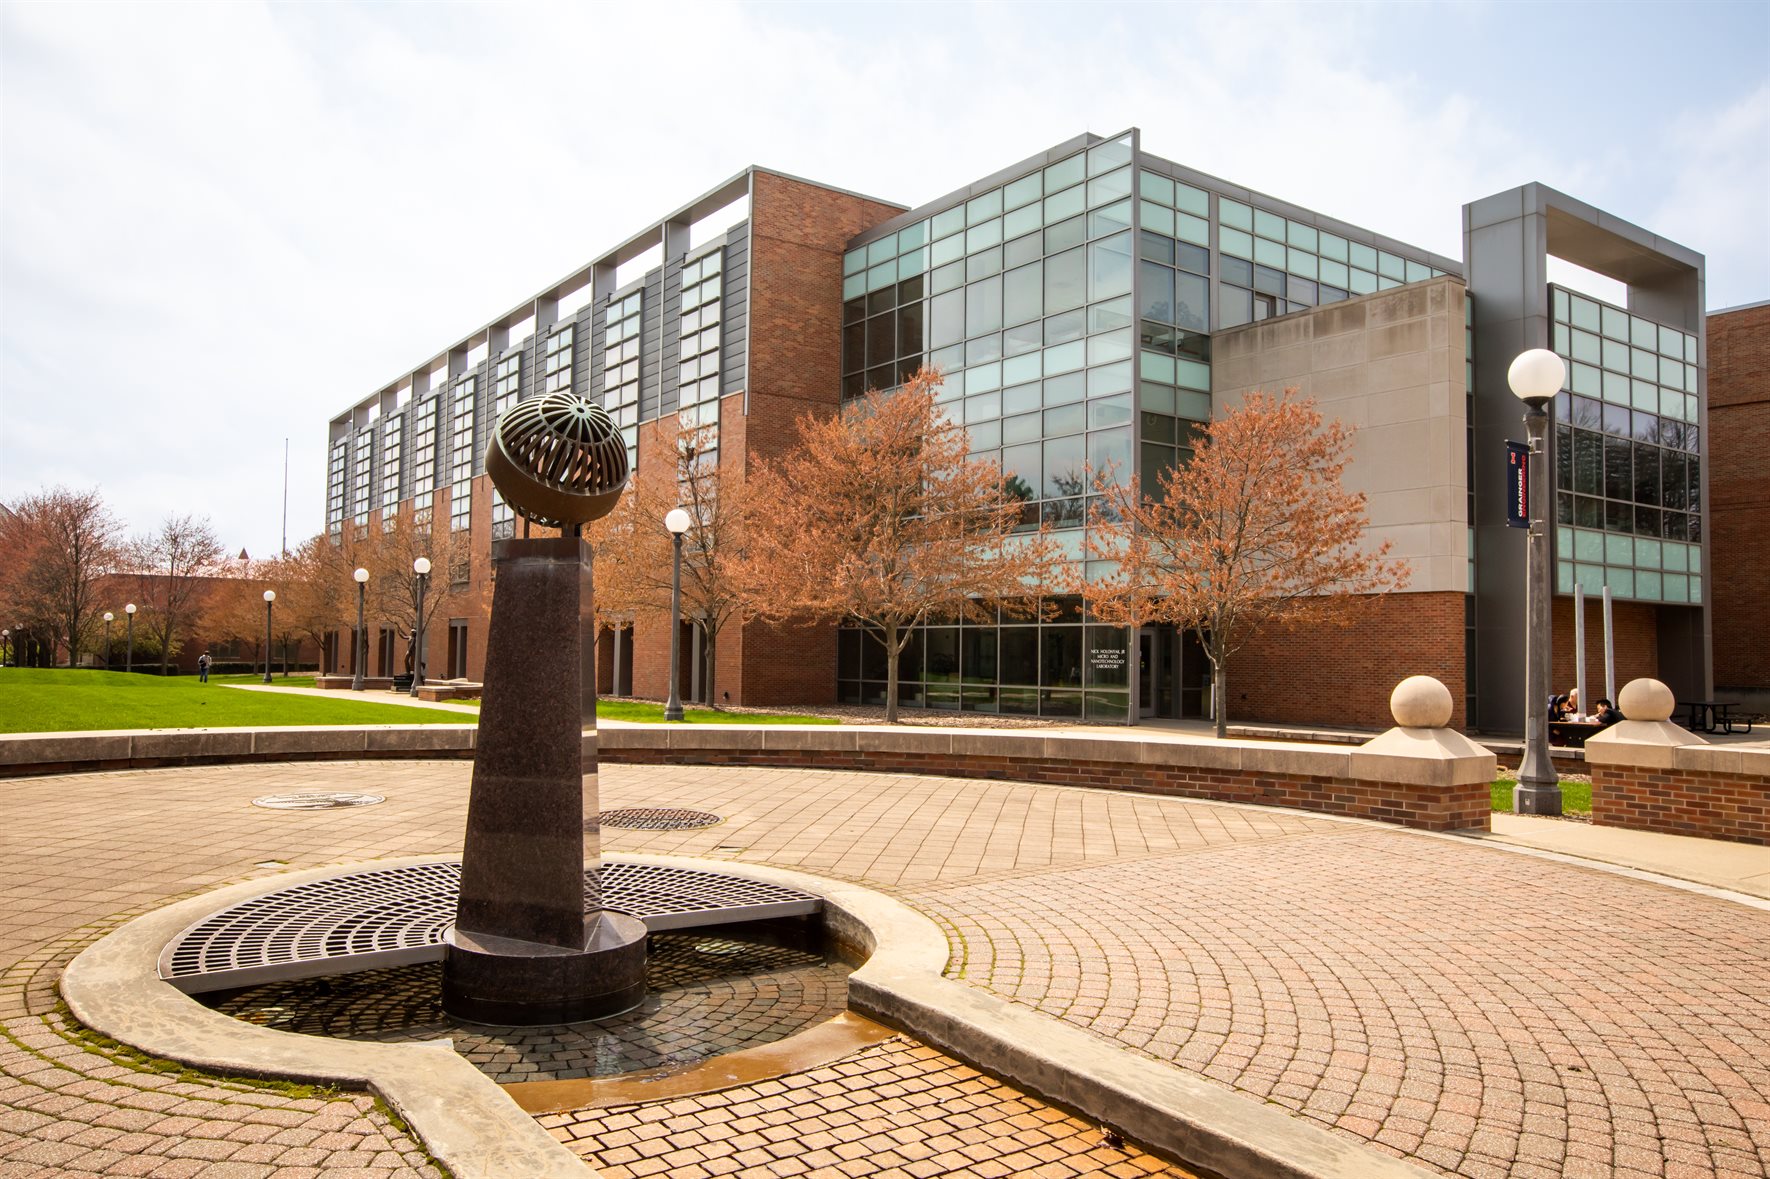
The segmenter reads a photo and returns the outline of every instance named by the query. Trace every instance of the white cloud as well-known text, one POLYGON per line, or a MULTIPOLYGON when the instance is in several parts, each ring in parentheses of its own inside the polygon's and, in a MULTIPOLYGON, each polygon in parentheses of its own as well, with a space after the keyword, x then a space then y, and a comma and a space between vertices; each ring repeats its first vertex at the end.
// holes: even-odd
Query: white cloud
MULTIPOLYGON (((1652 226, 1711 256, 1711 292, 1770 281, 1764 238, 1764 89, 1717 116, 1693 109, 1654 152, 1664 185, 1620 208, 1612 190, 1639 152, 1619 133, 1569 140, 1492 117, 1457 73, 1436 71, 1433 54, 1376 50, 1395 10, 1353 5, 848 5, 305 6, 240 3, 213 7, 10 5, 0 10, 1 165, 0 496, 9 498, 47 482, 98 483, 137 529, 172 511, 209 511, 229 544, 264 553, 277 545, 282 438, 291 437, 290 536, 300 539, 322 522, 325 422, 339 411, 741 167, 754 162, 914 205, 1076 134, 1141 125, 1147 150, 1456 258, 1462 202, 1536 178, 1652 226)), ((1447 18, 1474 27, 1481 10, 1454 9, 1447 18)))

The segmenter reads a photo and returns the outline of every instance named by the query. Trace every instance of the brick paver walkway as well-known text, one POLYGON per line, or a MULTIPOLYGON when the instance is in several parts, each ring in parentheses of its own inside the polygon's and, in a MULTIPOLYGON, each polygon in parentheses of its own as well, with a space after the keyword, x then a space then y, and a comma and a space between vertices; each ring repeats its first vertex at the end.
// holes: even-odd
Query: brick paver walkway
MULTIPOLYGON (((1011 783, 789 770, 615 767, 603 771, 603 805, 695 806, 727 816, 721 826, 690 832, 604 831, 605 848, 761 861, 870 884, 921 908, 949 932, 955 975, 1425 1166, 1463 1175, 1764 1175, 1770 1168, 1770 914, 1698 895, 1466 843, 1288 813, 1011 783)), ((90 929, 169 898, 272 868, 457 850, 469 770, 465 763, 320 764, 136 772, 9 782, 0 802, 0 948, 12 966, 0 1004, 5 1109, 0 1120, 0 1177, 27 1152, 60 1148, 124 1103, 110 1063, 59 1034, 46 982, 90 929), (329 787, 386 793, 386 805, 344 811, 270 812, 245 805, 256 793, 329 787), (67 1078, 59 1090, 27 1077, 49 1056, 67 1078)), ((1025 1174, 1006 1159, 1025 1149, 1052 1173, 1128 1174, 1152 1160, 1106 1150, 1098 1135, 917 1045, 895 1040, 814 1074, 659 1106, 553 1117, 554 1131, 605 1164, 672 1174, 667 1151, 695 1147, 708 1174, 780 1174, 778 1126, 816 1123, 834 1175, 941 1174, 963 1154, 961 1174, 1025 1174), (630 1130, 619 1144, 586 1131, 630 1130), (919 1094, 969 1092, 964 1103, 919 1094)), ((329 1101, 352 1145, 374 1139, 378 1166, 408 1165, 410 1143, 359 1100, 329 1101)), ((252 1124, 240 1108, 314 1114, 280 1094, 233 1088, 203 1112, 218 1127, 252 1124)), ((165 1152, 206 1136, 178 1124, 151 1140, 165 1152)))

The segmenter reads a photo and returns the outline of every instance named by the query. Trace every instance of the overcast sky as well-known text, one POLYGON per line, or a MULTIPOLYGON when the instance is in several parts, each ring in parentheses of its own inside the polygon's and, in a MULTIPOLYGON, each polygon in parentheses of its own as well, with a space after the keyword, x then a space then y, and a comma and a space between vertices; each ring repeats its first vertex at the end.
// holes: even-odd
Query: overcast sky
POLYGON ((235 0, 222 6, 0 2, 0 500, 52 483, 98 487, 135 531, 187 510, 210 515, 227 546, 269 556, 281 543, 284 439, 290 439, 287 530, 291 545, 321 528, 328 419, 645 225, 752 162, 914 206, 1078 133, 1141 126, 1146 150, 1452 257, 1461 257, 1460 208, 1467 201, 1537 179, 1706 254, 1710 309, 1770 299, 1770 4, 1742 4, 732 4, 264 4, 235 0))

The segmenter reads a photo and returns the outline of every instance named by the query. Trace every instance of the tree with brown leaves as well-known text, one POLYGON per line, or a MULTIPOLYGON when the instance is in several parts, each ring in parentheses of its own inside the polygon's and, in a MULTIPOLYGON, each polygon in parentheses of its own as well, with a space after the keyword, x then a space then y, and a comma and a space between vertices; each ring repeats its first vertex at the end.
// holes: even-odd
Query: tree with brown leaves
POLYGON ((1164 473, 1157 498, 1145 498, 1136 479, 1124 485, 1098 480, 1104 501, 1093 517, 1086 544, 1092 558, 1117 562, 1119 573, 1083 591, 1097 613, 1148 604, 1154 618, 1193 630, 1211 663, 1216 734, 1225 737, 1227 722, 1227 669, 1231 656, 1266 627, 1346 625, 1357 618, 1366 597, 1404 588, 1410 575, 1406 562, 1389 558, 1390 543, 1365 544, 1365 496, 1341 487, 1352 431, 1337 421, 1325 425, 1313 399, 1297 400, 1289 389, 1279 398, 1256 391, 1241 406, 1210 423, 1191 463, 1164 473))
POLYGON ((156 531, 140 538, 130 547, 129 558, 137 573, 136 601, 141 605, 140 627, 158 648, 161 674, 166 675, 170 662, 180 651, 182 636, 204 605, 212 573, 225 554, 220 541, 208 519, 188 515, 168 517, 156 531))
POLYGON ((683 507, 693 523, 683 537, 681 592, 682 616, 701 632, 704 657, 702 672, 708 702, 717 708, 715 688, 717 639, 727 623, 744 614, 747 600, 738 573, 750 525, 744 484, 719 462, 713 428, 683 426, 674 441, 672 467, 634 480, 616 511, 589 530, 596 555, 596 589, 598 617, 613 625, 640 612, 668 616, 672 592, 673 540, 663 521, 672 508, 683 507))
POLYGON ((1061 558, 1060 546, 1043 533, 1014 536, 1023 503, 1005 488, 1004 474, 995 464, 969 460, 967 433, 944 418, 935 400, 940 373, 922 370, 896 393, 870 392, 832 418, 805 417, 798 421, 799 444, 787 458, 751 473, 748 491, 753 505, 749 547, 743 567, 751 608, 771 620, 804 614, 852 618, 881 641, 888 661, 887 722, 898 720, 898 660, 918 625, 933 612, 960 612, 982 620, 998 606, 1018 614, 1037 610, 1037 587, 1061 558))
POLYGON ((66 646, 68 666, 79 666, 81 651, 92 644, 105 605, 97 599, 97 582, 116 567, 122 554, 121 525, 96 490, 76 491, 58 486, 19 499, 0 514, 0 554, 20 565, 9 571, 6 583, 10 606, 18 616, 8 623, 24 623, 33 634, 56 636, 66 646))
POLYGON ((425 634, 426 663, 434 649, 427 630, 453 594, 458 572, 470 561, 469 532, 452 530, 444 519, 439 526, 418 522, 412 513, 401 512, 392 527, 361 536, 356 543, 354 564, 345 560, 341 579, 333 575, 348 600, 346 609, 338 615, 338 624, 347 628, 354 624, 355 596, 354 569, 358 564, 370 571, 368 587, 370 616, 394 627, 410 639, 418 633, 425 634), (419 556, 427 557, 432 565, 425 592, 422 617, 418 616, 417 577, 412 564, 419 556))

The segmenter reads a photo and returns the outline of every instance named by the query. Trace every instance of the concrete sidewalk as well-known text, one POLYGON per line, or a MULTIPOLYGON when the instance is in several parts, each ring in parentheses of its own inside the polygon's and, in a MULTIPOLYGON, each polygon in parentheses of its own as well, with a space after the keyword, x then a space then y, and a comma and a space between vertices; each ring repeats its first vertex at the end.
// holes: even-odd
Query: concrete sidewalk
POLYGON ((1544 817, 1497 812, 1492 817, 1492 833, 1469 836, 1476 839, 1556 853, 1652 873, 1770 900, 1770 847, 1668 834, 1652 833, 1544 817))

